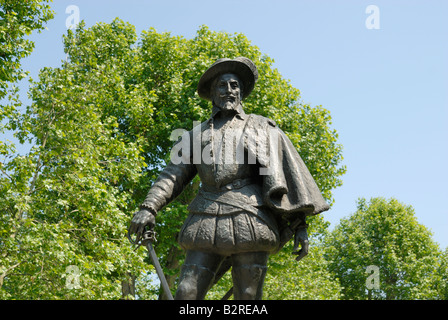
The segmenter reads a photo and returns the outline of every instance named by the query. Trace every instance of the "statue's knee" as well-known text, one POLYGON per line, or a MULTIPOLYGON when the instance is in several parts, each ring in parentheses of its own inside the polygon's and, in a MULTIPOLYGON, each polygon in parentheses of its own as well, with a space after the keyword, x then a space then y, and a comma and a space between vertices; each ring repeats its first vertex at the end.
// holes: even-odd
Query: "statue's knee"
POLYGON ((185 279, 184 280, 180 282, 176 292, 175 299, 178 300, 195 300, 197 296, 197 289, 195 285, 192 285, 191 280, 185 279))
POLYGON ((252 286, 250 287, 241 288, 239 294, 238 300, 253 300, 257 299, 257 289, 252 286))
POLYGON ((192 264, 194 265, 185 265, 182 267, 181 278, 176 292, 175 299, 178 300, 200 300, 204 298, 213 281, 215 274, 207 268, 192 264))
POLYGON ((181 276, 175 297, 176 300, 192 300, 196 299, 197 293, 197 287, 198 269, 196 265, 183 265, 181 272, 181 276))
POLYGON ((234 284, 234 296, 236 300, 258 300, 262 298, 262 289, 267 269, 267 266, 255 265, 245 265, 234 268, 232 272, 234 284))

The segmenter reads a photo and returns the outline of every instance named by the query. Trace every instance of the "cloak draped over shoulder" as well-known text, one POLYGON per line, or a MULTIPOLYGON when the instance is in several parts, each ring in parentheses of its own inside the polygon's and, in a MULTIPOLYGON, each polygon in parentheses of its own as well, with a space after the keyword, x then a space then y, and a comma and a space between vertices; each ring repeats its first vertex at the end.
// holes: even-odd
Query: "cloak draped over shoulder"
POLYGON ((301 213, 307 216, 318 214, 329 209, 329 205, 323 198, 319 189, 305 164, 289 139, 282 130, 279 129, 272 120, 265 118, 261 116, 252 114, 248 120, 245 128, 247 139, 247 148, 248 152, 255 156, 263 171, 262 194, 264 204, 279 214, 289 216, 297 213, 301 213), (250 138, 252 130, 259 131, 271 137, 264 137, 260 140, 266 141, 268 152, 253 153, 261 148, 257 145, 261 142, 250 138))

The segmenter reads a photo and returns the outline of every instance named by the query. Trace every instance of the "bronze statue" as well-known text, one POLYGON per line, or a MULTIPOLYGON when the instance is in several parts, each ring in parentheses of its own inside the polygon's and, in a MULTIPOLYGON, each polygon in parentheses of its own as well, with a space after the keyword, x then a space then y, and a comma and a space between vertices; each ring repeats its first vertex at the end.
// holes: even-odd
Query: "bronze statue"
POLYGON ((188 208, 190 213, 179 233, 179 244, 186 252, 186 258, 181 273, 175 299, 203 299, 210 287, 232 266, 233 292, 235 299, 261 299, 269 255, 281 249, 288 240, 294 236, 294 254, 298 254, 300 259, 309 252, 305 218, 329 209, 310 173, 291 142, 272 120, 261 116, 244 112, 242 102, 253 90, 258 77, 257 68, 249 58, 240 57, 235 59, 219 59, 203 74, 198 85, 198 96, 213 102, 211 117, 182 136, 173 149, 180 151, 173 154, 170 162, 155 181, 142 205, 131 221, 130 232, 141 236, 147 227, 154 228, 157 212, 180 194, 188 183, 198 174, 201 180, 199 192, 188 208))

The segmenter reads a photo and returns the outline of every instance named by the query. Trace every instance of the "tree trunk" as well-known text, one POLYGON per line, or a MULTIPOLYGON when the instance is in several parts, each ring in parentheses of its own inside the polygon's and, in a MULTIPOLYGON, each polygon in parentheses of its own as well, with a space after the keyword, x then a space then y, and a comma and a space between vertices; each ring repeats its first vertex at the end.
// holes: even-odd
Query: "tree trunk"
POLYGON ((134 275, 128 274, 128 278, 127 279, 122 281, 121 286, 122 284, 122 295, 121 299, 124 300, 136 299, 135 298, 135 282, 136 278, 134 275))

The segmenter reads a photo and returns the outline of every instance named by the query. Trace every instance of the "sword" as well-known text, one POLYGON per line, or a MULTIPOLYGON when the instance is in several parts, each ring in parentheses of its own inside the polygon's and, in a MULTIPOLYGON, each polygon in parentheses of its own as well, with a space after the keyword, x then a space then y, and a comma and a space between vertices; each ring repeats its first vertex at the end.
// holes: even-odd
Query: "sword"
POLYGON ((152 244, 155 240, 155 232, 152 230, 145 231, 140 239, 138 238, 133 240, 128 230, 128 237, 129 241, 133 244, 137 244, 137 247, 133 250, 135 250, 141 245, 145 245, 148 251, 151 260, 155 268, 163 289, 169 300, 174 300, 167 281, 163 272, 163 270, 160 264, 152 244))

